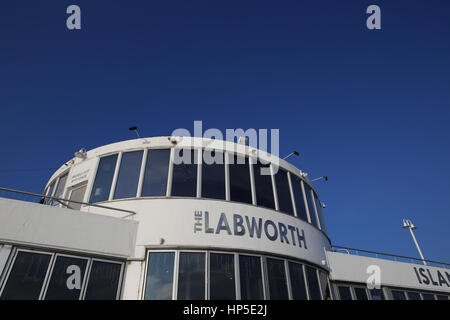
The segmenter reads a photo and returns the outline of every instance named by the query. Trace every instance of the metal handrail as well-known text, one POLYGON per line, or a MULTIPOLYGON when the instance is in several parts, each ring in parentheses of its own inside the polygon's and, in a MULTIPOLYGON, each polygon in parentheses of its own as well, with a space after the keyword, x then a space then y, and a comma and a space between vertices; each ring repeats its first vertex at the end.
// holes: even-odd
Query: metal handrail
POLYGON ((117 211, 129 213, 130 214, 121 218, 126 218, 133 215, 136 215, 136 212, 134 211, 123 209, 106 206, 102 205, 94 204, 83 202, 72 200, 55 197, 40 194, 34 193, 18 190, 0 187, 0 190, 11 192, 28 195, 38 197, 45 201, 47 199, 54 200, 70 209, 71 209, 75 210, 68 205, 68 204, 62 202, 64 201, 66 202, 79 204, 112 210, 117 211))
POLYGON ((421 262, 425 261, 428 262, 432 263, 446 266, 450 269, 450 264, 448 263, 441 262, 430 260, 424 260, 417 258, 405 256, 391 254, 378 252, 367 250, 357 249, 348 247, 333 245, 331 245, 332 248, 336 248, 340 251, 344 250, 351 254, 350 251, 352 250, 356 252, 364 252, 374 254, 378 256, 379 255, 387 256, 397 258, 408 259, 421 262))

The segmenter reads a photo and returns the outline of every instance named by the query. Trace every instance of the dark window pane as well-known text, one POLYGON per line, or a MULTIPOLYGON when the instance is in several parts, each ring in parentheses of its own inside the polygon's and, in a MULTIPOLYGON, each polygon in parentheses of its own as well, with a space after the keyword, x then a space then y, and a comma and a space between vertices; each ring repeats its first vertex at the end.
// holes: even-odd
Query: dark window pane
POLYGON ((122 154, 121 162, 114 194, 114 199, 119 199, 136 197, 139 178, 141 168, 143 151, 135 151, 133 152, 127 152, 122 154))
POLYGON ((318 227, 318 225, 315 210, 315 205, 312 196, 311 188, 305 183, 304 182, 305 192, 310 214, 311 222, 314 226, 318 227))
POLYGON ((268 208, 275 209, 274 196, 272 184, 272 176, 269 174, 261 174, 264 173, 270 173, 270 165, 265 165, 259 162, 253 165, 254 175, 256 194, 256 199, 257 205, 268 208))
POLYGON ((385 300, 385 297, 382 289, 371 289, 370 292, 372 299, 373 300, 385 300))
POLYGON ((275 176, 276 187, 278 199, 279 207, 280 211, 293 215, 294 214, 291 197, 289 186, 288 177, 287 172, 279 168, 275 176))
POLYGON ((406 300, 405 293, 405 292, 397 290, 393 290, 391 291, 393 299, 396 300, 406 300))
POLYGON ((292 262, 289 262, 290 281, 291 281, 292 296, 293 300, 307 300, 307 295, 306 291, 305 280, 303 270, 303 266, 300 264, 292 262))
POLYGON ((205 198, 221 199, 225 200, 225 173, 224 156, 223 152, 205 150, 204 153, 202 167, 202 197, 205 198))
POLYGON ((448 300, 448 297, 444 295, 436 295, 438 301, 439 300, 448 300))
POLYGON ((350 287, 348 286, 338 286, 339 296, 340 296, 340 300, 352 300, 352 296, 351 294, 350 287))
POLYGON ((235 285, 234 256, 231 254, 222 254, 210 253, 210 300, 233 300, 236 298, 235 291, 235 285))
POLYGON ((119 285, 121 269, 121 265, 119 264, 100 261, 93 261, 91 269, 89 278, 88 285, 85 297, 86 300, 116 300, 119 285))
POLYGON ((322 229, 325 233, 326 231, 325 222, 324 220, 322 206, 320 202, 320 201, 315 193, 314 194, 314 198, 317 210, 320 223, 321 231, 322 229))
POLYGON ((301 181, 298 177, 291 175, 292 180, 291 178, 292 185, 295 201, 297 213, 297 216, 301 219, 307 222, 308 221, 305 204, 301 185, 301 181))
POLYGON ((356 298, 356 300, 368 300, 368 298, 367 293, 365 288, 358 287, 354 287, 355 294, 356 298))
POLYGON ((308 284, 309 294, 310 300, 321 300, 321 296, 320 291, 317 274, 315 268, 309 266, 305 266, 306 270, 306 277, 308 284))
POLYGON ((151 196, 166 196, 169 164, 170 154, 170 149, 156 149, 154 150, 148 150, 142 190, 141 195, 142 197, 151 196))
POLYGON ((177 300, 201 300, 205 299, 205 253, 185 252, 181 252, 180 255, 178 284, 178 293, 177 300))
POLYGON ((196 197, 197 191, 197 150, 183 149, 174 150, 175 154, 175 158, 173 167, 173 171, 172 190, 171 195, 174 196, 192 197, 196 197))
MULTIPOLYGON (((54 197, 58 198, 62 198, 63 196, 64 191, 66 182, 68 175, 69 174, 64 174, 64 175, 60 177, 58 184, 56 188, 54 197)), ((53 202, 54 205, 58 205, 60 203, 56 201, 53 202)))
POLYGON ((108 200, 115 169, 117 159, 118 155, 114 153, 114 155, 103 157, 100 160, 90 198, 90 203, 94 203, 108 200))
POLYGON ((87 265, 87 260, 78 258, 70 257, 58 256, 55 263, 45 297, 46 300, 77 300, 79 299, 87 265))
POLYGON ((49 266, 50 259, 50 255, 19 251, 15 260, 0 299, 6 300, 10 299, 25 300, 33 300, 38 299, 44 282, 45 276, 49 266))
POLYGON ((435 298, 433 294, 422 293, 422 296, 423 300, 435 300, 435 298))
POLYGON ((240 276, 241 298, 243 300, 263 300, 264 298, 262 276, 261 265, 261 261, 259 256, 253 256, 239 255, 240 276))
POLYGON ((145 300, 172 300, 173 281, 174 261, 174 252, 153 252, 149 254, 147 272, 145 296, 145 300))
POLYGON ((408 301, 409 300, 421 300, 420 294, 417 292, 407 292, 408 301))
POLYGON ((267 258, 267 269, 269 290, 270 300, 286 300, 289 298, 287 289, 287 285, 284 260, 282 260, 267 258))
POLYGON ((231 201, 241 202, 245 203, 252 204, 252 197, 250 179, 249 166, 249 162, 247 157, 242 157, 233 155, 233 164, 229 164, 230 186, 230 197, 231 201))
POLYGON ((322 292, 323 300, 331 300, 330 289, 328 283, 328 277, 326 273, 322 271, 319 271, 319 275, 320 287, 322 292))

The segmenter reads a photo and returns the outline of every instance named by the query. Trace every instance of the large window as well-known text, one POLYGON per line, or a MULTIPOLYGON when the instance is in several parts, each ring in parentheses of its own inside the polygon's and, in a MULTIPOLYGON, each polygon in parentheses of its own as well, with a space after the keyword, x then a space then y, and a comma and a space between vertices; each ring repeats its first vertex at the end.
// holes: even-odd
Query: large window
POLYGON ((142 197, 153 196, 166 196, 168 175, 170 153, 170 149, 154 149, 148 151, 146 162, 141 195, 142 197))
POLYGON ((374 288, 375 289, 370 289, 369 291, 372 298, 372 300, 385 300, 385 297, 382 289, 378 289, 374 288))
POLYGON ((221 199, 225 201, 225 174, 224 153, 219 151, 210 150, 206 150, 203 152, 202 173, 202 190, 201 194, 203 198, 221 199))
POLYGON ((423 300, 435 300, 434 294, 424 293, 422 293, 422 296, 423 300))
POLYGON ((367 292, 365 288, 361 287, 354 287, 354 289, 356 300, 368 300, 367 292))
POLYGON ((298 217, 303 220, 307 222, 308 221, 306 209, 304 199, 301 183, 301 181, 298 177, 291 175, 292 179, 291 179, 296 208, 297 214, 298 217))
POLYGON ((146 282, 145 297, 146 300, 171 300, 172 298, 174 268, 174 252, 151 252, 148 257, 147 276, 146 282))
POLYGON ((270 173, 270 166, 268 163, 267 165, 263 164, 259 161, 253 165, 254 179, 255 180, 256 198, 257 205, 272 209, 275 209, 274 195, 273 191, 272 182, 272 176, 270 173))
POLYGON ((305 283, 305 279, 303 269, 303 265, 293 262, 289 262, 289 271, 291 284, 292 296, 293 300, 307 300, 307 292, 305 283))
POLYGON ((120 282, 121 271, 122 265, 118 263, 114 263, 102 261, 94 260, 91 267, 88 284, 85 296, 85 300, 113 300, 117 299, 117 295, 120 282))
POLYGON ((308 266, 305 266, 306 273, 306 277, 308 285, 310 296, 310 300, 321 300, 321 296, 318 279, 316 269, 312 267, 308 266))
POLYGON ((290 190, 289 185, 287 172, 279 168, 275 176, 276 187, 278 199, 279 207, 279 211, 287 213, 291 215, 294 215, 290 190))
POLYGON ((309 209, 310 216, 311 220, 311 222, 314 226, 318 227, 318 224, 316 216, 315 208, 315 204, 312 197, 312 191, 310 187, 305 183, 304 182, 305 194, 309 209))
POLYGON ((80 210, 82 204, 77 202, 82 202, 83 202, 85 193, 86 191, 87 184, 83 184, 85 185, 78 186, 73 188, 70 194, 70 199, 68 200, 76 201, 76 202, 71 202, 69 201, 68 206, 68 207, 76 210, 80 210))
POLYGON ((405 292, 404 291, 396 290, 391 290, 392 298, 395 300, 406 300, 405 292))
POLYGON ((267 258, 267 270, 269 291, 269 295, 271 300, 288 300, 288 293, 285 268, 285 264, 284 260, 273 259, 271 258, 267 258))
MULTIPOLYGON (((50 197, 54 194, 53 193, 56 181, 53 181, 47 189, 47 191, 46 195, 50 197)), ((45 200, 45 204, 52 204, 53 200, 46 198, 45 200)))
POLYGON ((250 179, 249 165, 249 161, 247 157, 243 157, 235 155, 231 156, 232 160, 233 159, 229 166, 230 184, 230 200, 232 201, 241 202, 245 203, 252 204, 252 195, 250 179))
POLYGON ((407 293, 408 300, 421 300, 420 293, 416 292, 410 292, 412 291, 408 292, 407 293))
POLYGON ((178 295, 176 296, 180 300, 200 300, 205 299, 205 253, 193 252, 181 252, 179 259, 178 295))
POLYGON ((198 150, 182 149, 175 149, 174 152, 175 152, 173 170, 172 189, 171 196, 196 197, 197 191, 197 154, 198 150))
POLYGON ((90 203, 94 203, 108 200, 115 169, 118 154, 108 156, 104 157, 100 159, 95 179, 90 198, 90 203))
POLYGON ((314 198, 316 205, 317 210, 320 223, 320 226, 322 231, 326 232, 325 223, 323 215, 322 205, 316 194, 314 192, 314 198))
POLYGON ((240 276, 241 296, 241 300, 260 300, 264 299, 264 295, 262 275, 261 264, 261 257, 257 256, 239 255, 240 276))
POLYGON ((132 152, 127 152, 123 153, 120 163, 120 167, 115 188, 114 199, 119 199, 136 197, 142 160, 143 151, 134 151, 132 152))
MULTIPOLYGON (((66 173, 59 178, 58 184, 55 191, 54 197, 58 198, 62 198, 64 193, 66 182, 68 175, 67 173, 66 173)), ((54 204, 58 204, 59 203, 55 201, 54 204)))
POLYGON ((352 300, 351 287, 349 286, 340 285, 339 287, 338 285, 338 289, 340 300, 352 300))
POLYGON ((210 290, 210 300, 233 300, 236 298, 235 281, 234 259, 234 255, 232 254, 210 253, 210 268, 209 266, 210 273, 210 278, 209 282, 210 290))

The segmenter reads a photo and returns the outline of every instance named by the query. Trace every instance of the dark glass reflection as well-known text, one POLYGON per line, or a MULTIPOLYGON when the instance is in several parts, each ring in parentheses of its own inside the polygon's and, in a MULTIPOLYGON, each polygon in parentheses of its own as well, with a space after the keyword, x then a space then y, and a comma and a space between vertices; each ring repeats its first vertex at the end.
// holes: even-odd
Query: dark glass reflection
POLYGON ((315 204, 313 200, 312 195, 311 188, 305 183, 304 182, 305 194, 309 209, 310 216, 311 220, 311 222, 314 226, 318 227, 318 224, 316 216, 315 208, 315 204))
POLYGON ((293 209, 290 190, 289 185, 287 172, 279 168, 275 176, 276 187, 278 199, 279 207, 280 211, 287 213, 294 216, 294 211, 293 209))
POLYGON ((256 198, 257 205, 260 206, 272 209, 275 209, 274 195, 273 191, 272 182, 272 175, 268 174, 262 174, 265 173, 270 172, 270 166, 268 163, 267 165, 263 164, 259 161, 253 165, 254 179, 255 180, 256 198))
POLYGON ((323 298, 323 300, 331 300, 330 287, 329 289, 328 277, 326 273, 322 271, 319 270, 319 275, 320 287, 322 292, 323 298))
POLYGON ((303 270, 303 266, 300 264, 292 262, 289 262, 289 269, 291 285, 292 295, 292 299, 295 300, 307 300, 307 294, 304 275, 303 270))
POLYGON ((307 214, 304 199, 300 178, 299 178, 295 176, 291 175, 291 179, 295 202, 297 212, 297 216, 301 219, 307 222, 308 222, 307 214))
POLYGON ((206 150, 203 152, 202 175, 202 197, 205 198, 220 199, 225 200, 225 174, 224 153, 219 151, 214 151, 206 150))
POLYGON ((234 259, 234 255, 230 254, 226 254, 210 253, 210 300, 234 300, 236 297, 235 292, 234 259))
POLYGON ((434 296, 433 294, 423 293, 422 294, 423 300, 435 300, 434 296))
POLYGON ((153 150, 148 150, 144 174, 142 191, 141 194, 142 197, 159 196, 166 196, 168 175, 169 164, 170 154, 170 149, 151 149, 153 150))
POLYGON ((348 286, 338 286, 339 296, 340 296, 340 300, 352 300, 352 296, 351 294, 350 287, 348 286))
POLYGON ((178 294, 177 296, 178 300, 201 300, 205 299, 205 253, 189 252, 181 252, 179 258, 180 259, 179 264, 178 290, 178 294))
POLYGON ((356 300, 368 300, 368 298, 367 293, 365 288, 358 287, 354 287, 355 294, 356 298, 356 300))
POLYGON ((197 191, 197 150, 183 149, 174 149, 175 155, 175 159, 173 167, 172 190, 171 194, 173 196, 192 197, 196 197, 197 191))
POLYGON ((382 289, 371 289, 369 290, 372 298, 372 300, 385 300, 384 294, 382 289))
POLYGON ((318 279, 317 275, 316 270, 315 268, 309 266, 305 266, 306 272, 306 279, 307 279, 310 297, 310 300, 321 300, 321 296, 318 279))
POLYGON ((93 261, 91 268, 89 277, 88 281, 88 285, 85 297, 86 300, 116 300, 119 285, 121 266, 120 264, 104 262, 102 261, 93 261))
POLYGON ((406 300, 405 293, 404 291, 397 290, 393 290, 391 291, 393 299, 396 300, 406 300))
POLYGON ((326 232, 325 223, 323 213, 322 206, 320 202, 320 201, 315 193, 314 194, 314 198, 316 206, 318 213, 320 223, 321 231, 322 229, 325 233, 326 232))
POLYGON ((233 163, 229 165, 230 185, 230 197, 231 201, 241 202, 245 203, 252 204, 252 198, 250 178, 249 165, 249 161, 247 157, 243 157, 235 155, 232 155, 233 163))
POLYGON ((262 276, 261 265, 261 261, 259 256, 255 256, 239 255, 240 276, 241 296, 241 300, 263 300, 264 298, 262 276))
POLYGON ((420 294, 417 292, 407 292, 408 300, 421 300, 420 294))
POLYGON ((147 272, 145 296, 144 300, 171 300, 172 298, 173 281, 174 261, 174 252, 153 252, 149 254, 147 272))
POLYGON ((143 151, 136 151, 130 152, 123 153, 120 163, 120 167, 115 188, 114 199, 119 199, 136 197, 139 178, 141 168, 143 151))
POLYGON ((269 290, 269 295, 271 300, 286 300, 289 298, 288 294, 286 277, 284 260, 282 260, 267 258, 267 271, 269 290))
POLYGON ((90 203, 94 203, 108 200, 115 169, 117 159, 118 155, 114 153, 114 155, 103 157, 100 159, 95 179, 90 198, 90 203))

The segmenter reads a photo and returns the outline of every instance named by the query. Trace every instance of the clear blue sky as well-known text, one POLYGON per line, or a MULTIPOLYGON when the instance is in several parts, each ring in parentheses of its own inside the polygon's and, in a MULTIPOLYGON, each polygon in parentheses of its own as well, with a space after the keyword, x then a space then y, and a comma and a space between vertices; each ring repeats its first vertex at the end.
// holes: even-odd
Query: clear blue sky
POLYGON ((330 237, 335 244, 418 257, 409 233, 401 228, 402 217, 410 218, 419 227, 416 233, 426 258, 450 262, 450 126, 450 1, 354 0, 350 1, 246 0, 136 1, 64 0, 28 1, 15 0, 0 2, 0 186, 40 192, 52 172, 82 147, 90 148, 134 137, 127 127, 137 125, 144 136, 168 135, 176 128, 192 129, 194 120, 202 120, 206 128, 280 128, 281 155, 297 149, 302 156, 291 160, 294 164, 314 177, 328 174, 330 181, 317 183, 318 193, 327 206, 325 213, 330 237), (365 27, 366 9, 369 4, 379 4, 382 15, 382 30, 370 31, 365 27), (66 27, 66 7, 71 4, 80 5, 82 13, 82 31, 69 31, 66 27))

